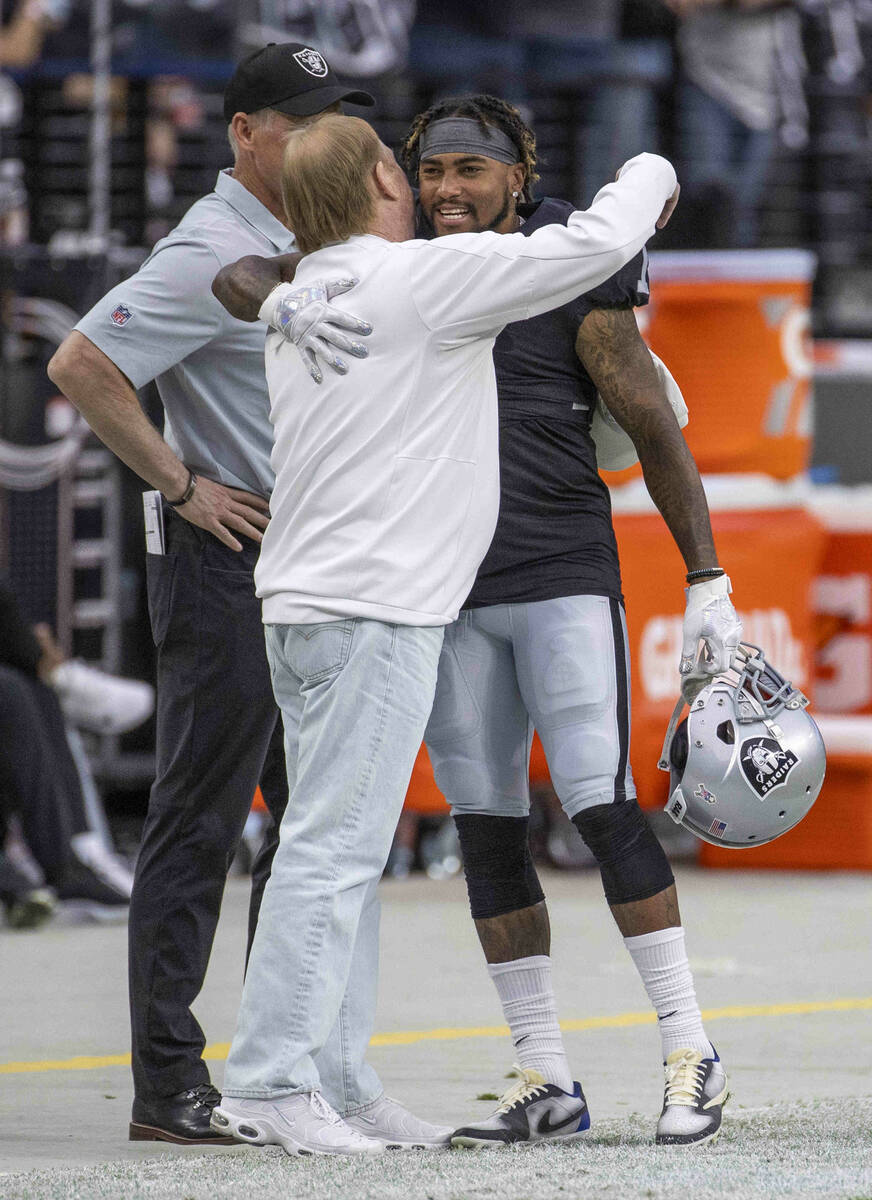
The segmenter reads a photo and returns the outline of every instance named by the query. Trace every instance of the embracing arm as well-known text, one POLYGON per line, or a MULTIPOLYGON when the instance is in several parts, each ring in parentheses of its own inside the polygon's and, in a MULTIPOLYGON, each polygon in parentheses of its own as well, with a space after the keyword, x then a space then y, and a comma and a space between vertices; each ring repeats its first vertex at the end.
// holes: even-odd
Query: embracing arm
POLYGON ((571 212, 565 224, 546 224, 526 236, 521 232, 503 235, 490 231, 408 243, 411 292, 419 314, 430 330, 444 332, 447 339, 494 336, 504 325, 555 309, 600 285, 638 254, 656 230, 667 222, 675 206, 679 191, 673 166, 658 155, 640 154, 623 165, 616 181, 600 189, 588 210, 571 212))
POLYGON ((212 282, 212 292, 231 315, 240 320, 251 323, 256 321, 262 304, 274 287, 283 282, 292 283, 302 255, 298 253, 290 253, 268 258, 252 255, 246 256, 220 270, 212 282))
POLYGON ((647 488, 684 559, 688 571, 718 566, 707 504, 697 468, 670 405, 647 347, 642 339, 632 309, 596 309, 587 314, 578 331, 575 350, 611 413, 631 438, 637 450, 647 488))
MULTIPOLYGON (((48 364, 48 376, 81 413, 99 439, 137 474, 170 499, 177 499, 185 493, 190 473, 147 417, 129 380, 108 356, 81 333, 74 330, 64 341, 48 364)), ((234 550, 241 550, 241 544, 230 531, 235 530, 259 542, 268 521, 268 503, 261 497, 199 477, 193 495, 177 512, 188 521, 209 531, 234 550)))

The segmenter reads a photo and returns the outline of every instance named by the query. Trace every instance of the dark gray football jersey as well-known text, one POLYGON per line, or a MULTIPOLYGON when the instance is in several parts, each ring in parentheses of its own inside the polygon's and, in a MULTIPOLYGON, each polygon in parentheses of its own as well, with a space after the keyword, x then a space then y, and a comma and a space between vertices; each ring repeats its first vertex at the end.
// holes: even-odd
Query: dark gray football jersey
MULTIPOLYGON (((575 352, 576 332, 587 314, 594 309, 638 307, 648 302, 647 254, 645 250, 603 284, 558 309, 506 327, 497 339, 493 353, 499 397, 501 496, 498 526, 465 607, 544 600, 574 594, 621 596, 620 573, 608 490, 598 473, 590 426, 597 389, 575 352)), ((565 223, 575 206, 560 200, 547 198, 520 208, 525 235, 550 223, 565 223)))

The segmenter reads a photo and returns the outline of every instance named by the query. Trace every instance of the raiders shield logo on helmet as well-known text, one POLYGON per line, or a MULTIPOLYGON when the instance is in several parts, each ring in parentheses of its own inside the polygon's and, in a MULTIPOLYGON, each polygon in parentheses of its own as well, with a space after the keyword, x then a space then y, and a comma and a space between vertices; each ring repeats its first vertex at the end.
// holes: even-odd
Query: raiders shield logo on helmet
POLYGON ((740 758, 742 770, 752 789, 762 798, 774 789, 785 783, 790 772, 800 761, 792 751, 783 749, 775 739, 767 737, 757 737, 744 742, 741 747, 740 758))
POLYGON ((323 57, 316 51, 310 48, 307 48, 293 54, 293 58, 298 62, 300 66, 310 74, 316 77, 323 77, 327 75, 328 71, 328 67, 323 57))

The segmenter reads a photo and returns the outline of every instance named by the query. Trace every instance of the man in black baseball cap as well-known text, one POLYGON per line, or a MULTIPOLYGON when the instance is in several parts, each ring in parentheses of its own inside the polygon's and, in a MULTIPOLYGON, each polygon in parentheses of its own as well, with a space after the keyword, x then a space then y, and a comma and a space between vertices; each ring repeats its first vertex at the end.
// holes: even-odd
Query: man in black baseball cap
POLYGON ((228 135, 234 154, 233 178, 257 198, 282 223, 285 219, 279 184, 286 140, 289 133, 318 119, 326 112, 338 112, 342 101, 369 106, 374 104, 374 99, 369 93, 348 87, 338 81, 323 56, 314 48, 298 43, 272 43, 248 55, 239 63, 225 90, 224 115, 228 123, 228 135))
POLYGON ((270 43, 265 47, 250 54, 238 64, 224 94, 224 116, 229 124, 237 112, 250 113, 264 109, 273 109, 290 116, 309 116, 320 113, 337 102, 344 100, 356 105, 371 106, 375 101, 369 93, 344 86, 334 75, 325 59, 317 50, 299 43, 270 43))

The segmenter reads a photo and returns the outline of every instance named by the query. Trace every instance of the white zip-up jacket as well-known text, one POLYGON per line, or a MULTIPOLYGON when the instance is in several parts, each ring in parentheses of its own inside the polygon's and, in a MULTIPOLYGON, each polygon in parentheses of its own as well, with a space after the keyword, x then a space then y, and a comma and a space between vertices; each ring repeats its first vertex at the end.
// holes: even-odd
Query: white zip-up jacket
POLYGON ((497 393, 491 352, 495 338, 505 325, 557 307, 606 280, 643 248, 676 184, 674 169, 665 159, 643 153, 624 167, 620 180, 600 190, 589 211, 572 213, 566 226, 550 225, 529 235, 464 234, 395 243, 364 234, 306 256, 293 283, 273 291, 260 313, 268 320, 282 294, 316 280, 354 276, 360 281, 352 291, 332 302, 373 323, 366 360, 355 360, 347 377, 327 371, 320 386, 312 381, 295 348, 272 330, 266 340, 266 368, 275 438, 272 460, 276 484, 255 578, 266 624, 312 623, 355 616, 402 624, 439 625, 455 620, 493 535, 499 504, 497 393))

